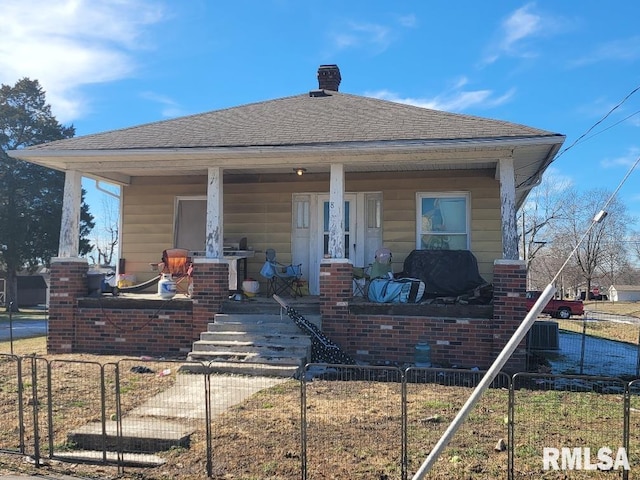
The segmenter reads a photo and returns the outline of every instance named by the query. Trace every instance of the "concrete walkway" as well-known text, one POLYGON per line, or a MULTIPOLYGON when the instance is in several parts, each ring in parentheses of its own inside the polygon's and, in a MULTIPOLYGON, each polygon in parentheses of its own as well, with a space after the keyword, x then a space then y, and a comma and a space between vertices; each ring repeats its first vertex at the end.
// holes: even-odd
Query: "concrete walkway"
MULTIPOLYGON (((205 417, 205 387, 203 374, 178 374, 175 384, 170 388, 150 399, 142 405, 124 415, 122 421, 123 435, 148 436, 156 433, 161 436, 174 435, 177 440, 186 433, 185 426, 194 421, 203 421, 205 417)), ((260 390, 285 382, 288 378, 239 376, 233 375, 212 375, 210 387, 211 394, 210 411, 212 416, 219 415, 231 407, 243 401, 260 390)), ((0 475, 0 480, 90 480, 66 475, 0 475)), ((102 427, 100 423, 90 423, 78 429, 83 435, 101 435, 102 427)), ((107 420, 107 434, 115 435, 117 422, 107 420)))

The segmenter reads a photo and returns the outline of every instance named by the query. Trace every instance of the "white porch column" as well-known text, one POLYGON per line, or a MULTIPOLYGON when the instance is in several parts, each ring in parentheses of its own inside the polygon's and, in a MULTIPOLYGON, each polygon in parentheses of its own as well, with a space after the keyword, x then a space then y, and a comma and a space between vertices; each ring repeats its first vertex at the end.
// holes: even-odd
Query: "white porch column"
POLYGON ((329 219, 329 239, 328 252, 332 259, 343 259, 345 255, 344 234, 345 236, 344 215, 344 190, 345 186, 344 169, 343 164, 331 164, 330 177, 329 219))
POLYGON ((512 260, 518 260, 518 239, 516 219, 515 180, 514 162, 512 158, 499 159, 498 168, 500 186, 501 208, 502 239, 503 249, 503 259, 512 260))
POLYGON ((79 172, 71 170, 65 172, 65 179, 60 233, 58 257, 71 258, 79 256, 80 220, 81 208, 82 186, 81 182, 82 176, 79 172))
POLYGON ((223 234, 223 169, 219 167, 210 167, 208 171, 207 196, 206 231, 205 249, 207 258, 223 259, 223 245, 224 241, 223 234))

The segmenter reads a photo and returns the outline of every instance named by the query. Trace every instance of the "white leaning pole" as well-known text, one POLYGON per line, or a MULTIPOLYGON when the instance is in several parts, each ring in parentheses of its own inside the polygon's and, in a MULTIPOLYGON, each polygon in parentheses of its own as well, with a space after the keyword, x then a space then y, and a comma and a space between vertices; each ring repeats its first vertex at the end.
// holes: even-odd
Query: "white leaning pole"
POLYGON ((421 480, 433 465, 458 429, 462 424, 481 396, 490 385, 515 350, 522 341, 536 319, 548 302, 556 292, 556 288, 550 283, 544 290, 511 338, 493 363, 452 422, 413 477, 412 480, 421 480))

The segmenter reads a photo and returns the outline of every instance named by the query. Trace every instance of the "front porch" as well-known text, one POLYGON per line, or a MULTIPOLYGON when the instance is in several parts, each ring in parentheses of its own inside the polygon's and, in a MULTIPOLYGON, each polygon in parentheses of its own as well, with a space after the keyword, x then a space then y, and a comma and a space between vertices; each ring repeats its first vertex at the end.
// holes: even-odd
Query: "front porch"
MULTIPOLYGON (((303 315, 320 313, 322 331, 359 362, 370 364, 413 364, 416 344, 427 342, 431 345, 432 363, 443 366, 487 368, 504 346, 525 315, 524 293, 525 270, 521 261, 497 260, 494 269, 494 297, 492 305, 396 304, 377 304, 353 296, 351 263, 327 261, 322 264, 319 296, 307 296, 285 301, 303 315)), ((51 281, 50 329, 48 348, 50 353, 89 352, 93 353, 180 358, 186 358, 194 343, 218 314, 235 312, 254 313, 258 322, 260 314, 279 312, 281 307, 271 298, 259 297, 241 301, 229 300, 227 288, 228 268, 227 263, 204 259, 196 262, 193 274, 194 289, 191 298, 179 295, 170 300, 163 300, 154 295, 134 295, 87 297, 87 263, 81 259, 58 258, 52 264, 51 281)), ((525 352, 522 346, 508 365, 509 370, 522 370, 525 360, 525 352)))

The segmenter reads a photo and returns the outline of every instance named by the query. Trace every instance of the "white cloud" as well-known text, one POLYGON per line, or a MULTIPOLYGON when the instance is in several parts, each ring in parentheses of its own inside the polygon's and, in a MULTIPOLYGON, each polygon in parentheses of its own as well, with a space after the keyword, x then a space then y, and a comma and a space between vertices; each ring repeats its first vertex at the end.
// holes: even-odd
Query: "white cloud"
POLYGON ((153 92, 143 92, 140 97, 162 105, 161 115, 166 118, 173 118, 184 115, 188 113, 183 110, 176 101, 165 95, 158 94, 153 92))
POLYGON ((416 16, 413 14, 409 14, 402 16, 398 17, 398 21, 401 26, 411 28, 416 27, 418 22, 416 16))
POLYGON ((361 23, 351 22, 348 26, 347 31, 336 36, 336 46, 341 49, 355 47, 373 47, 377 50, 383 51, 387 49, 390 43, 390 29, 382 25, 370 23, 361 23))
POLYGON ((383 90, 365 93, 365 95, 372 97, 420 107, 452 112, 462 112, 467 109, 472 107, 477 108, 491 108, 505 103, 513 97, 516 89, 512 89, 507 92, 497 97, 492 90, 484 90, 466 91, 458 90, 431 98, 420 98, 402 97, 395 93, 387 90, 383 90))
POLYGON ((602 159, 600 162, 601 167, 606 169, 624 167, 627 169, 634 165, 640 155, 640 147, 630 147, 624 155, 616 157, 602 159))
POLYGON ((570 67, 580 67, 606 61, 625 61, 630 62, 640 58, 640 36, 635 36, 630 38, 611 41, 600 45, 584 56, 570 63, 570 67))
MULTIPOLYGON (((339 50, 354 48, 368 49, 378 53, 386 51, 396 38, 397 34, 396 30, 393 26, 389 26, 377 23, 350 21, 340 28, 339 32, 335 32, 330 33, 334 46, 339 50)), ((403 28, 414 28, 417 24, 417 18, 412 14, 402 16, 396 17, 396 24, 403 28)))
POLYGON ((531 47, 530 39, 544 35, 548 35, 555 32, 558 27, 558 22, 552 18, 534 11, 535 3, 529 3, 510 14, 501 24, 497 40, 490 45, 484 58, 482 63, 489 64, 493 63, 503 56, 523 58, 532 58, 537 56, 537 52, 531 47))
POLYGON ((523 39, 531 36, 537 33, 541 28, 541 17, 531 12, 533 4, 527 4, 516 11, 503 22, 504 37, 501 45, 504 50, 508 51, 514 48, 517 42, 523 39))
POLYGON ((136 69, 134 52, 147 48, 144 37, 145 29, 163 19, 164 13, 157 3, 147 0, 58 0, 54 2, 47 0, 3 0, 0 34, 0 83, 11 84, 24 77, 38 80, 47 94, 47 100, 52 106, 53 113, 60 122, 65 123, 81 117, 88 105, 80 92, 83 85, 113 81, 131 76, 136 69))

